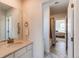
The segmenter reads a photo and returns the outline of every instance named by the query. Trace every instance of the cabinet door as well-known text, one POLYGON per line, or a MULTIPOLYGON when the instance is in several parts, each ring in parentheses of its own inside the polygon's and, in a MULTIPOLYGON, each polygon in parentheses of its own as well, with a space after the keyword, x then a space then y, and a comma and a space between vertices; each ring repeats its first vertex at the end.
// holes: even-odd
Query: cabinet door
POLYGON ((26 58, 33 58, 33 56, 32 51, 28 51, 26 55, 26 58))
POLYGON ((20 56, 24 55, 26 52, 26 48, 23 48, 19 50, 20 51, 15 52, 15 58, 20 58, 20 56))
POLYGON ((32 58, 33 56, 33 50, 32 45, 30 45, 26 47, 26 58, 32 58))
POLYGON ((32 50, 32 47, 34 46, 30 45, 26 47, 26 51, 31 50, 32 50))
POLYGON ((28 45, 30 46, 27 46, 23 48, 16 52, 15 53, 15 58, 32 58, 33 53, 32 50, 32 45, 28 45))

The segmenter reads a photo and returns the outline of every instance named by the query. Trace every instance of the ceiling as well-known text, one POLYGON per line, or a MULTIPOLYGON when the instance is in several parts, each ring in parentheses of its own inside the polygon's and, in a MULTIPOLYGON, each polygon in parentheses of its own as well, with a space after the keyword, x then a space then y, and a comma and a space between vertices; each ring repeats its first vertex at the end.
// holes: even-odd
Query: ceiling
POLYGON ((67 8, 69 3, 69 0, 54 0, 51 2, 50 9, 50 13, 51 15, 59 13, 66 13, 67 12, 67 8))

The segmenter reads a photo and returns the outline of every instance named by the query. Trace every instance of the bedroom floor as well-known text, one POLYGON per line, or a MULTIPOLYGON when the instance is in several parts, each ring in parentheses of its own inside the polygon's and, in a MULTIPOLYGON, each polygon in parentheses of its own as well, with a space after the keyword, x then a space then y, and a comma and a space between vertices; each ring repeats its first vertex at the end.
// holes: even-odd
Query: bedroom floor
POLYGON ((51 49, 51 52, 50 53, 45 55, 45 58, 66 58, 67 57, 66 52, 66 42, 65 38, 56 38, 57 42, 55 47, 54 45, 51 49))

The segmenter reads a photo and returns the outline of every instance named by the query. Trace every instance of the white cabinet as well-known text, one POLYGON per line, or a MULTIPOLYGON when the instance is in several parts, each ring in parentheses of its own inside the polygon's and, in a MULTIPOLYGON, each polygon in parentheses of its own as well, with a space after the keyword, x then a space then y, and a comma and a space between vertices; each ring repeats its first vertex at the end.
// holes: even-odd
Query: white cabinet
POLYGON ((20 49, 17 51, 13 53, 11 53, 13 54, 6 57, 7 58, 32 58, 33 56, 33 50, 32 52, 33 48, 32 50, 32 45, 33 44, 29 45, 21 49, 20 49))
POLYGON ((19 50, 14 53, 15 54, 15 58, 19 58, 21 56, 25 54, 26 50, 25 46, 24 48, 23 48, 19 50))
POLYGON ((28 45, 30 46, 26 47, 26 58, 32 58, 33 56, 33 50, 32 52, 33 48, 32 50, 32 45, 28 45))
POLYGON ((32 58, 33 57, 32 52, 33 51, 28 51, 26 55, 26 58, 32 58))

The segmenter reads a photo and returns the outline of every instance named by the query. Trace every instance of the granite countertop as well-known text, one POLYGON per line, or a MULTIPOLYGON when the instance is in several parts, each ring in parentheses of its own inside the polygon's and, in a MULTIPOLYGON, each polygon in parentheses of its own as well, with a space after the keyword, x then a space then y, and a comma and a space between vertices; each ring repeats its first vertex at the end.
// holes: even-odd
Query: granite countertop
POLYGON ((2 42, 5 43, 5 44, 4 45, 0 45, 0 58, 6 57, 6 56, 10 55, 10 54, 15 52, 22 48, 27 46, 33 43, 31 42, 33 41, 27 40, 15 40, 14 43, 10 44, 7 44, 8 43, 2 42))

